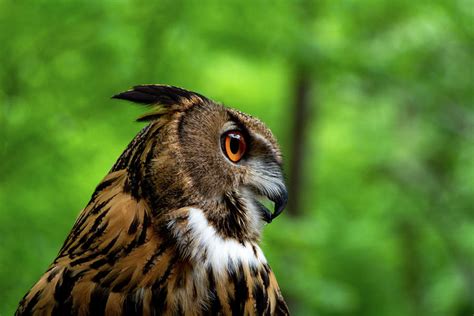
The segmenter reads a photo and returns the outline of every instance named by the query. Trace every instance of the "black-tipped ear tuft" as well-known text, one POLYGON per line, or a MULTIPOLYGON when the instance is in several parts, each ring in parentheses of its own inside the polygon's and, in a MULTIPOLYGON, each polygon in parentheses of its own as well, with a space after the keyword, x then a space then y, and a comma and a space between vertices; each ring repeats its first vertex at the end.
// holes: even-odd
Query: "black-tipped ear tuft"
POLYGON ((152 95, 146 94, 139 91, 131 90, 129 90, 112 96, 113 99, 119 99, 131 101, 137 103, 146 104, 150 104, 155 103, 156 98, 152 95))
POLYGON ((194 103, 207 101, 207 98, 197 93, 173 86, 163 85, 139 85, 132 88, 132 89, 113 96, 112 98, 126 100, 137 103, 150 105, 154 104, 167 106, 174 105, 189 105, 194 103))
POLYGON ((173 86, 163 85, 138 85, 129 90, 113 96, 114 99, 120 99, 147 105, 152 107, 152 111, 143 115, 137 119, 140 121, 150 121, 157 120, 164 115, 168 113, 184 111, 193 106, 205 103, 210 103, 211 101, 205 97, 197 93, 173 86))

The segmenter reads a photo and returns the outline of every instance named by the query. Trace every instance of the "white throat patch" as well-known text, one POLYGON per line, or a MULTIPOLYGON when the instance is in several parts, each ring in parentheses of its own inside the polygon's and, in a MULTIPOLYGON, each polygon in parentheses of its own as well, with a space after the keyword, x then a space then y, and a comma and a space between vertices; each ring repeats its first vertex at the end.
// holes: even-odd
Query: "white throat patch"
POLYGON ((251 266, 256 266, 267 263, 260 247, 256 244, 246 242, 243 244, 232 238, 222 238, 208 222, 202 210, 195 208, 189 208, 188 226, 190 241, 189 245, 183 245, 190 248, 188 252, 192 258, 196 259, 196 262, 202 262, 207 266, 211 266, 215 272, 223 272, 231 266, 235 266, 239 263, 251 266))

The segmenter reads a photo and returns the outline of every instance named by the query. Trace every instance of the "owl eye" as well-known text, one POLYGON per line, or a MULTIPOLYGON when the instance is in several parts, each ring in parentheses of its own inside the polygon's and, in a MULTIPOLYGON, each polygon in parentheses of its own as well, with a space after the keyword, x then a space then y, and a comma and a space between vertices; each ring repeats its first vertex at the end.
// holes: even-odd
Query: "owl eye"
POLYGON ((243 135, 240 131, 230 131, 224 134, 224 141, 223 148, 226 155, 231 161, 236 163, 241 160, 246 151, 246 143, 245 139, 243 135))

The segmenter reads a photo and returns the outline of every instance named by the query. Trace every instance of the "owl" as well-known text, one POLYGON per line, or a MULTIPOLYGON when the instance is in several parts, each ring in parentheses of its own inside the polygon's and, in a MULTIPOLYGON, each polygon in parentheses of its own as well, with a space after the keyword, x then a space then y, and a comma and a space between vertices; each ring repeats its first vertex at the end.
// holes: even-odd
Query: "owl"
POLYGON ((163 85, 141 85, 112 97, 149 106, 149 111, 137 120, 149 122, 131 142, 93 193, 89 203, 80 214, 54 262, 20 302, 16 315, 288 315, 289 312, 274 275, 259 245, 262 228, 280 214, 287 204, 287 192, 282 171, 282 158, 278 144, 271 132, 261 121, 239 111, 225 107, 199 94, 176 87, 163 85), (265 198, 275 203, 273 213, 264 204, 265 198))

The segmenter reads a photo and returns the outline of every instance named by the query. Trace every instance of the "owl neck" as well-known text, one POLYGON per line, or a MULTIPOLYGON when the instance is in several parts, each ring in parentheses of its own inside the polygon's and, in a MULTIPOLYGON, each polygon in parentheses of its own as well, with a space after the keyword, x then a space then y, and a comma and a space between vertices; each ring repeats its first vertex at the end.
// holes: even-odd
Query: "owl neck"
POLYGON ((208 220, 203 210, 196 208, 185 208, 187 209, 181 210, 182 214, 168 223, 168 228, 173 234, 180 252, 184 258, 188 258, 191 261, 211 268, 218 273, 241 266, 256 267, 266 264, 266 260, 261 250, 256 241, 248 240, 239 240, 234 238, 226 237, 219 233, 213 225, 208 220))
POLYGON ((225 196, 218 202, 206 205, 202 208, 207 225, 215 229, 216 233, 223 239, 232 239, 237 241, 241 244, 248 242, 256 244, 259 242, 263 223, 259 214, 249 199, 235 192, 225 196))

